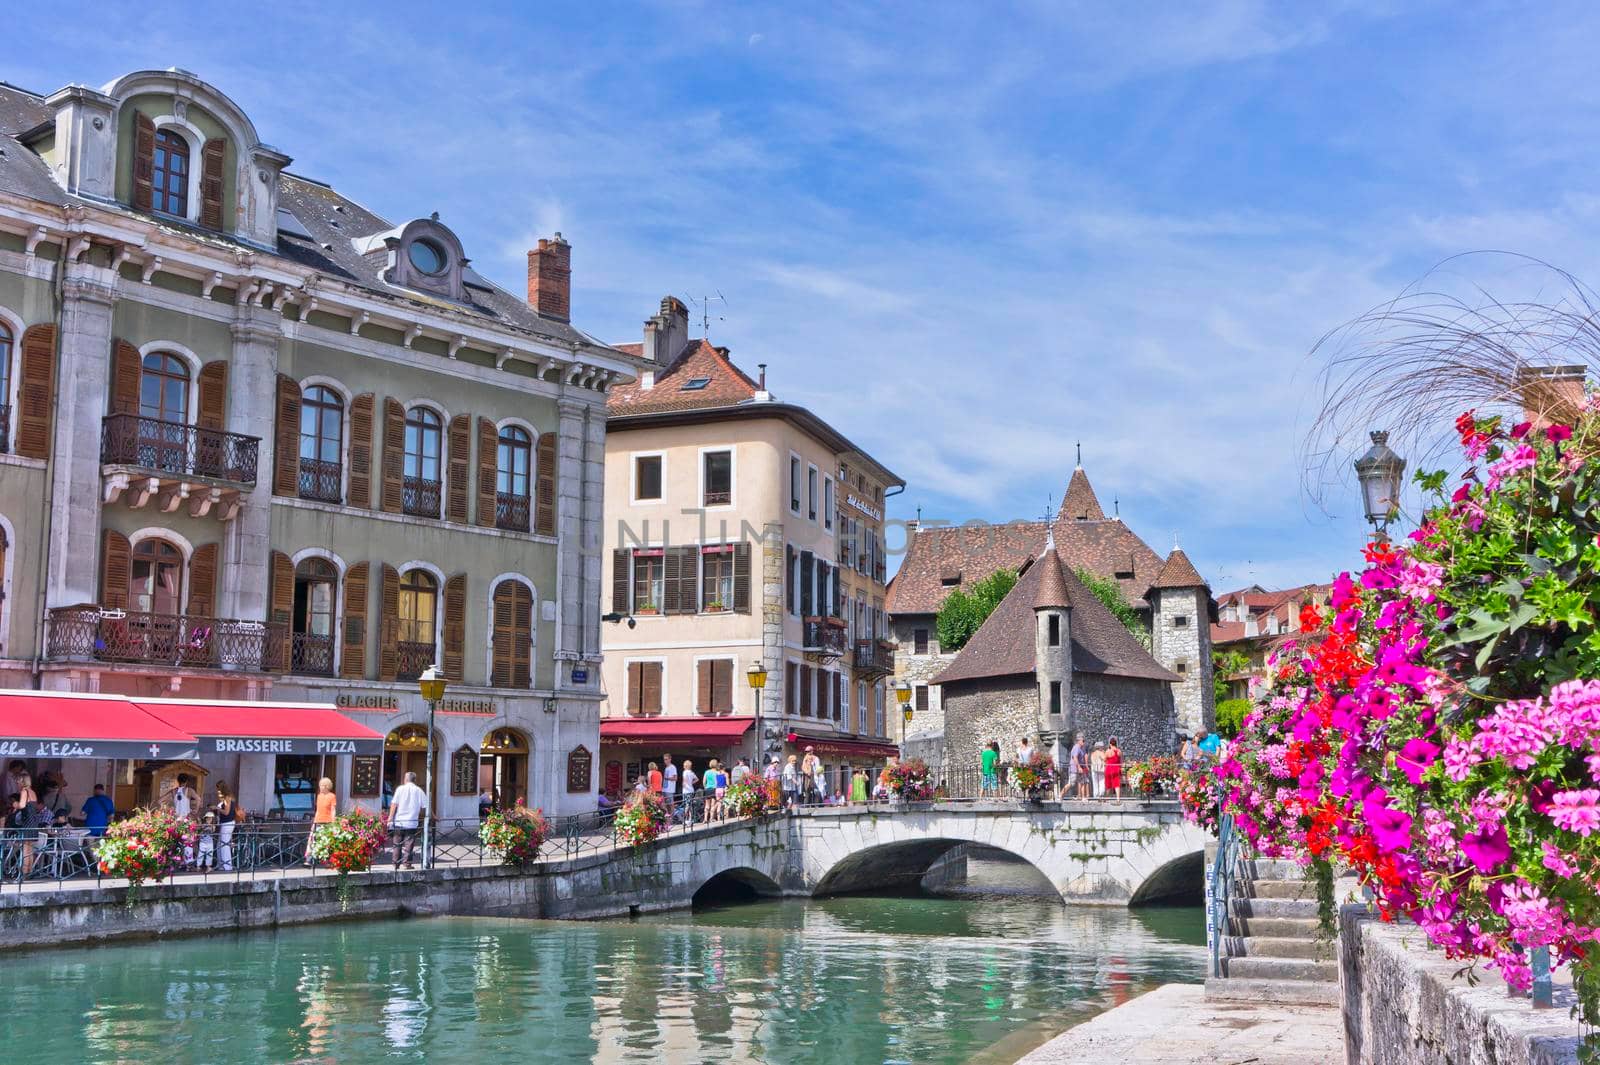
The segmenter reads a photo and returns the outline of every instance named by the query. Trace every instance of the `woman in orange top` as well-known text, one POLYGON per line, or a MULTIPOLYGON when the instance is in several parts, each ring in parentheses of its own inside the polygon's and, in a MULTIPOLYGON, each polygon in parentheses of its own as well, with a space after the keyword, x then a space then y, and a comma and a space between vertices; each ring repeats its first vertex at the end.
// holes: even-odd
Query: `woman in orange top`
POLYGON ((663 775, 656 762, 649 762, 647 773, 647 789, 658 797, 662 797, 663 789, 663 775))
POLYGON ((330 824, 334 821, 336 810, 336 800, 333 781, 325 777, 319 781, 319 790, 316 797, 313 821, 308 839, 307 854, 305 860, 308 864, 311 860, 311 845, 315 840, 319 826, 330 824))

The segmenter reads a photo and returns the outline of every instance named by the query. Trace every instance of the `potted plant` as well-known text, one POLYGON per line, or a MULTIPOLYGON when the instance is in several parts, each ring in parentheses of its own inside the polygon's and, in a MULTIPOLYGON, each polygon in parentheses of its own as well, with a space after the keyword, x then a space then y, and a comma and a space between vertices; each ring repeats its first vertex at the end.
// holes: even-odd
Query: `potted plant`
POLYGON ((654 600, 648 600, 643 603, 635 606, 633 612, 634 616, 655 615, 660 613, 659 605, 654 600))
POLYGON ((615 814, 615 826, 617 838, 620 844, 637 847, 652 841, 665 830, 669 822, 669 814, 665 803, 659 795, 646 791, 634 791, 615 814))
POLYGON ((490 810, 480 825, 480 839, 487 851, 501 858, 503 864, 525 868, 538 860, 541 847, 549 834, 550 826, 541 809, 529 809, 520 805, 508 811, 490 810))
POLYGON ((1042 801, 1049 793, 1054 774, 1054 764, 1050 757, 1041 751, 1035 750, 1030 755, 1027 761, 1013 767, 1010 772, 1009 777, 1012 788, 1020 793, 1024 801, 1035 803, 1042 801))
POLYGON ((312 859, 332 867, 338 875, 337 889, 341 910, 347 909, 353 889, 348 877, 350 873, 370 871, 373 858, 383 846, 387 837, 387 829, 382 819, 369 811, 358 808, 316 829, 308 849, 312 859))
POLYGON ((926 803, 932 800, 934 791, 927 765, 922 759, 913 758, 900 761, 888 767, 885 772, 890 795, 903 804, 926 803))
POLYGON ((725 603, 720 599, 713 599, 706 604, 705 608, 705 612, 710 613, 718 613, 726 611, 725 603))
POLYGON ((178 818, 170 809, 140 809, 128 817, 109 826, 95 849, 101 875, 129 880, 128 904, 133 905, 139 887, 147 882, 159 882, 183 867, 185 850, 193 850, 198 834, 196 822, 178 818))

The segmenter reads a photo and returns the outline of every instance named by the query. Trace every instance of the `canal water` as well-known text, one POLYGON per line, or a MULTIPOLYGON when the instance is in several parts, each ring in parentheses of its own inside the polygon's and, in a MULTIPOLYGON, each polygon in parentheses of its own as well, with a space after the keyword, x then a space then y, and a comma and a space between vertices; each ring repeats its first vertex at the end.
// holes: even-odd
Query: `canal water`
POLYGON ((732 903, 637 920, 582 923, 454 917, 359 923, 15 954, 0 960, 0 1057, 57 1063, 100 1062, 538 1062, 696 1063, 988 1065, 1008 1062, 1066 1028, 1161 983, 1203 978, 1203 926, 1199 908, 1144 909, 1072 907, 1029 895, 1016 868, 995 864, 987 887, 978 862, 965 894, 732 903))

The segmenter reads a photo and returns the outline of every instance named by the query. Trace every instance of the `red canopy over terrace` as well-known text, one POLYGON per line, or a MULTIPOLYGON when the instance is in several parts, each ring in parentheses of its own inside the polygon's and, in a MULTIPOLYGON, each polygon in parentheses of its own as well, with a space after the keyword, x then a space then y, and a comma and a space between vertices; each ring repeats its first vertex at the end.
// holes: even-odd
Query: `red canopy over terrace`
POLYGON ((0 758, 136 758, 169 759, 194 758, 198 746, 195 736, 153 714, 121 695, 23 690, 0 690, 0 758))
POLYGON ((624 744, 639 744, 675 743, 689 746, 725 746, 737 742, 754 724, 754 717, 670 718, 643 719, 603 719, 599 728, 602 741, 624 744))
POLYGON ((135 705, 179 729, 198 738, 200 753, 257 753, 295 755, 382 755, 384 735, 352 720, 330 705, 280 702, 236 702, 138 698, 135 705))
POLYGON ((790 731, 786 737, 788 743, 803 748, 811 746, 816 754, 876 759, 900 756, 899 747, 894 744, 834 736, 812 735, 790 731))

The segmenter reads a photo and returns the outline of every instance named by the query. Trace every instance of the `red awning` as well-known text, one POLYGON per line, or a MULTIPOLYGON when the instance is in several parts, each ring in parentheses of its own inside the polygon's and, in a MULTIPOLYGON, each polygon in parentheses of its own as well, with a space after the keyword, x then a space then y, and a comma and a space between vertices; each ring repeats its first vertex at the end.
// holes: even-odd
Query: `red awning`
POLYGON ((195 757, 197 744, 194 736, 169 722, 155 716, 123 696, 110 694, 51 692, 28 690, 0 690, 0 758, 151 758, 174 759, 195 757))
POLYGON ((384 735, 358 723, 326 704, 237 701, 239 702, 139 698, 137 705, 177 728, 198 737, 200 753, 256 753, 298 755, 382 755, 384 735))
POLYGON ((644 719, 603 719, 599 727, 602 741, 624 744, 676 743, 695 746, 726 746, 738 741, 754 724, 754 717, 732 717, 698 718, 675 717, 644 719))
POLYGON ((787 742, 799 748, 812 747, 816 753, 877 759, 900 756, 899 746, 879 742, 851 739, 842 737, 814 736, 790 731, 786 738, 787 742))

